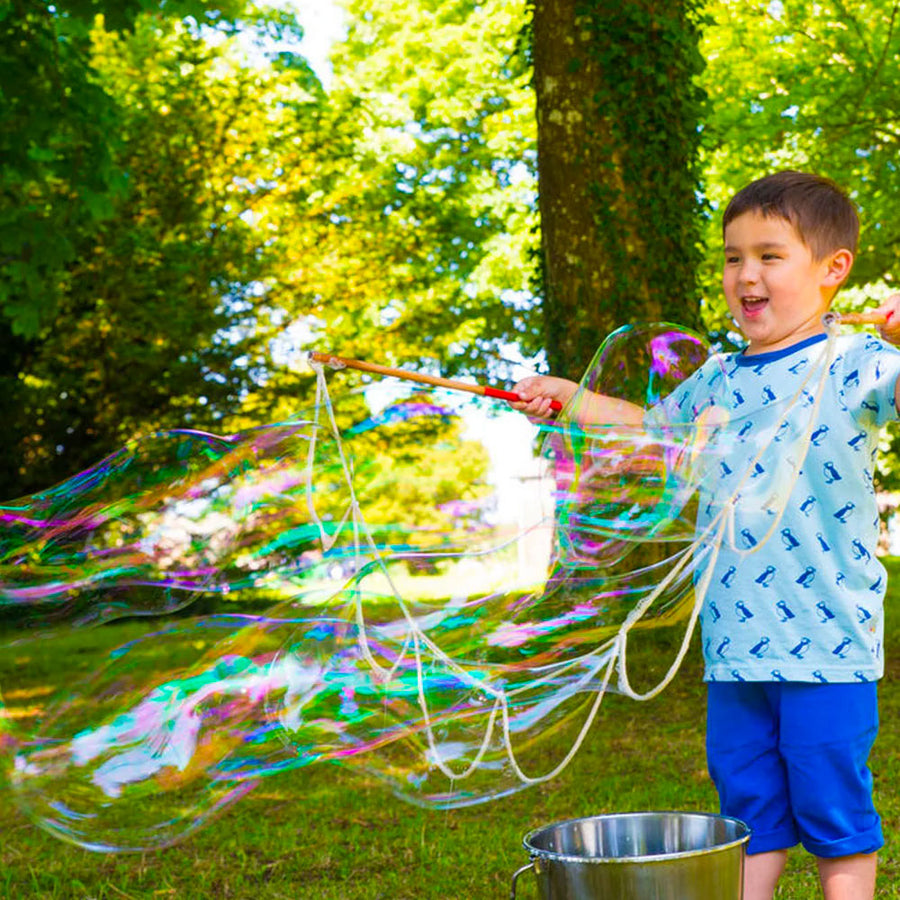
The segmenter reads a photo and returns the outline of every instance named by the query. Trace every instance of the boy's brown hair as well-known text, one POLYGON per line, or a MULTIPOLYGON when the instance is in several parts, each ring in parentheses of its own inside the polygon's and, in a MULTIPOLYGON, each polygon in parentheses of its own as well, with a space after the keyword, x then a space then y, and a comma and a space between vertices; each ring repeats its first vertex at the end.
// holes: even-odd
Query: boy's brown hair
POLYGON ((859 219, 853 203, 836 183, 826 177, 792 170, 787 170, 774 173, 754 181, 735 194, 726 208, 723 219, 723 229, 738 216, 748 212, 759 212, 765 217, 777 216, 790 222, 803 242, 807 245, 816 261, 824 259, 827 255, 840 249, 848 249, 855 255, 857 247, 859 231, 859 219))

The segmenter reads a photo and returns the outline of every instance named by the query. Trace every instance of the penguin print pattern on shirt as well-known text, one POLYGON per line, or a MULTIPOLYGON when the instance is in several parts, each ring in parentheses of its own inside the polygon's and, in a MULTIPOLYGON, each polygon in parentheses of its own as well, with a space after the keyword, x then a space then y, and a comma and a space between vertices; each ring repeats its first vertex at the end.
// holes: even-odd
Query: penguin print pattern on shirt
POLYGON ((660 428, 660 422, 691 423, 709 406, 723 407, 729 421, 704 453, 706 457, 698 507, 697 532, 703 534, 730 499, 733 519, 718 553, 700 618, 707 681, 870 682, 883 674, 883 602, 887 575, 875 552, 880 530, 873 478, 879 433, 884 424, 897 416, 893 391, 900 372, 900 351, 868 334, 838 336, 835 353, 823 377, 827 339, 820 334, 783 350, 750 356, 739 353, 708 362, 644 418, 648 428, 660 428))

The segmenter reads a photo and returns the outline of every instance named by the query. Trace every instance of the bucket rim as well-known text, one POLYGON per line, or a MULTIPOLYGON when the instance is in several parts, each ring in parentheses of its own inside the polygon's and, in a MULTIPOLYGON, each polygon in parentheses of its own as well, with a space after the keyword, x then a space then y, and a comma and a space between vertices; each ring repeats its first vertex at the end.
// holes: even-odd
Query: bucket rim
POLYGON ((537 858, 548 860, 587 864, 621 865, 663 863, 674 860, 722 852, 739 846, 748 842, 750 838, 750 828, 746 823, 739 819, 725 815, 701 812, 669 810, 656 810, 601 814, 564 820, 537 828, 527 833, 523 839, 523 844, 533 861, 537 858), (636 818, 671 815, 682 817, 726 821, 743 827, 744 832, 740 837, 705 848, 662 854, 620 857, 592 856, 573 855, 534 847, 530 842, 535 836, 550 829, 578 823, 608 819, 636 818))

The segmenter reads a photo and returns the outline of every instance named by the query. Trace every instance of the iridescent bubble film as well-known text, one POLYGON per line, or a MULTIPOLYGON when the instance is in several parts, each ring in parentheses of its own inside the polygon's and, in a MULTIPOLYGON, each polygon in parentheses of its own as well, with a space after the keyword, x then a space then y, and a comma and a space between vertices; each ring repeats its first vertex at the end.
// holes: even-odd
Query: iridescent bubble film
POLYGON ((625 661, 632 630, 677 624, 685 640, 664 681, 670 680, 688 644, 709 564, 725 532, 721 517, 703 534, 696 534, 697 504, 730 423, 720 404, 697 409, 688 426, 669 414, 677 390, 699 372, 725 390, 728 376, 702 339, 664 325, 618 331, 603 344, 568 409, 541 429, 539 458, 528 475, 479 464, 486 452, 464 433, 458 395, 418 392, 371 415, 345 387, 354 376, 319 370, 317 407, 288 421, 225 437, 180 430, 140 438, 56 488, 3 505, 0 562, 4 766, 19 805, 36 823, 68 841, 99 850, 145 850, 175 843, 272 775, 302 766, 327 763, 358 767, 416 804, 450 807, 480 802, 553 776, 567 763, 587 734, 606 689, 632 694, 625 661), (617 396, 647 411, 641 428, 579 424, 579 407, 592 390, 617 396), (560 725, 573 729, 571 753, 548 762, 540 739, 560 725), (111 626, 132 637, 110 652, 103 638, 111 626), (500 515, 503 492, 519 500, 512 517, 500 515))

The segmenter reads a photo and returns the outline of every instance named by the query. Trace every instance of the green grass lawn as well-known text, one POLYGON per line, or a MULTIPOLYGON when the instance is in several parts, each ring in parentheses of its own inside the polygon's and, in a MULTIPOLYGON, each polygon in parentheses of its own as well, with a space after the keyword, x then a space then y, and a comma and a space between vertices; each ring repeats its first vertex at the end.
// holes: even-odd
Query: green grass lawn
MULTIPOLYGON (((610 695, 582 751, 557 780, 482 805, 454 811, 422 810, 397 799, 379 783, 330 765, 314 766, 270 779, 205 829, 174 848, 151 854, 97 854, 60 842, 31 824, 15 807, 8 792, 0 792, 0 824, 4 830, 0 860, 0 898, 182 898, 200 900, 207 898, 315 898, 319 900, 425 900, 429 898, 507 898, 511 874, 528 860, 521 838, 531 829, 566 819, 612 812, 663 809, 717 811, 717 798, 705 770, 703 743, 704 701, 699 649, 696 645, 674 684, 656 700, 640 704, 610 695)), ((879 806, 888 842, 881 855, 878 897, 900 897, 900 804, 895 787, 900 780, 900 654, 900 618, 888 600, 887 669, 881 690, 881 732, 872 760, 879 806)), ((74 634, 64 663, 75 672, 92 666, 99 644, 116 644, 143 626, 121 625, 74 634)), ((819 897, 814 865, 802 850, 793 851, 778 897, 797 899, 819 897)), ((674 636, 650 634, 637 641, 629 653, 632 671, 651 674, 674 650, 674 636)), ((567 749, 572 735, 561 734, 546 742, 546 769, 567 749)), ((60 660, 30 658, 27 666, 37 680, 60 660)), ((518 897, 529 900, 539 895, 529 873, 519 880, 518 897)), ((0 662, 0 684, 9 684, 8 671, 23 662, 10 654, 0 662)), ((895 598, 900 599, 900 563, 891 560, 895 598)))

